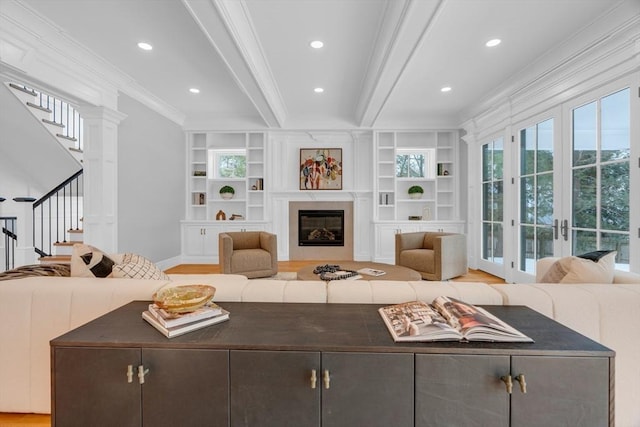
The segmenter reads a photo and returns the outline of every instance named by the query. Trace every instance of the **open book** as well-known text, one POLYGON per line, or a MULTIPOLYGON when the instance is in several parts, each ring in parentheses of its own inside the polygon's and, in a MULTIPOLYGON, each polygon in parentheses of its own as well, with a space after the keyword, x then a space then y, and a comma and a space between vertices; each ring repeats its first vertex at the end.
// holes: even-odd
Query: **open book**
POLYGON ((533 342, 533 340, 480 307, 469 304, 450 297, 440 296, 430 304, 420 301, 416 301, 383 307, 378 310, 395 342, 415 341, 490 341, 513 342, 533 342))

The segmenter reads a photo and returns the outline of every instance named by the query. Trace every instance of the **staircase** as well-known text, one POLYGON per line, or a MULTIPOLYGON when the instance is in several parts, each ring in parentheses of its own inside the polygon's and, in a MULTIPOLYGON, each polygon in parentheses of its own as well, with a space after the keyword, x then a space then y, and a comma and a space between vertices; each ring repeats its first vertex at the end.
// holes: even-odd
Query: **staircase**
MULTIPOLYGON (((83 182, 83 170, 80 169, 42 197, 33 203, 33 245, 40 262, 70 263, 73 244, 83 242, 82 225, 84 187, 83 182)), ((67 170, 74 163, 81 167, 83 160, 83 121, 76 109, 67 102, 25 85, 13 83, 4 83, 9 90, 57 141, 71 157, 62 156, 55 159, 66 161, 66 167, 56 172, 67 170)), ((46 137, 46 132, 41 132, 42 136, 46 137)), ((52 138, 50 144, 55 142, 52 138)))
POLYGON ((52 96, 20 84, 12 83, 7 83, 12 92, 15 96, 25 103, 33 115, 41 121, 43 125, 74 158, 80 163, 82 163, 83 143, 83 121, 76 109, 68 103, 52 96))

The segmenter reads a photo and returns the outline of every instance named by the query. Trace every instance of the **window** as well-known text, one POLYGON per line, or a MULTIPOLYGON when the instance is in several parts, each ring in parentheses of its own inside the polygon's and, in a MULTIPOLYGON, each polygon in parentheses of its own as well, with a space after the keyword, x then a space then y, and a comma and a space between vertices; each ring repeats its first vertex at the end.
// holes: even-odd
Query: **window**
POLYGON ((208 152, 208 170, 207 174, 210 179, 240 179, 246 177, 246 150, 242 149, 230 150, 222 150, 210 149, 208 152))
POLYGON ((396 178, 403 178, 428 179, 435 179, 435 149, 429 149, 418 150, 412 149, 398 149, 396 153, 396 178))
POLYGON ((503 139, 500 138, 482 146, 482 239, 483 245, 482 254, 482 258, 488 261, 500 264, 504 263, 503 246, 503 207, 504 185, 503 171, 504 163, 504 156, 503 139))
POLYGON ((572 110, 572 210, 571 214, 572 236, 572 254, 580 254, 595 250, 617 250, 616 260, 617 268, 629 270, 630 169, 630 90, 627 88, 576 108, 572 110))

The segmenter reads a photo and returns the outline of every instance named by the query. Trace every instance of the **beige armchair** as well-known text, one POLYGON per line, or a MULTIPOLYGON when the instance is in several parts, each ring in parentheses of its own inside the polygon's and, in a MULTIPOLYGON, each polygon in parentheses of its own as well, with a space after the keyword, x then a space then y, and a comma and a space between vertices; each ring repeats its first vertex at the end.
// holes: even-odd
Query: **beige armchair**
POLYGON ((466 236, 462 234, 435 232, 396 233, 395 256, 395 264, 417 270, 425 280, 446 280, 468 273, 466 236))
POLYGON ((278 269, 277 260, 277 239, 276 235, 262 231, 247 231, 243 232, 228 232, 219 234, 219 265, 223 274, 240 274, 250 278, 268 277, 277 274, 278 269))

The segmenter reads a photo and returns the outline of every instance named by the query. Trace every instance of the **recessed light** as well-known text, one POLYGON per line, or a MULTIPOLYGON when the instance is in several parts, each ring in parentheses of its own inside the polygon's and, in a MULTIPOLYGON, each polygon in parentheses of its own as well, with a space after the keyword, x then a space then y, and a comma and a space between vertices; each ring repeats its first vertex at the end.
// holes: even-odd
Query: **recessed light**
POLYGON ((441 92, 449 92, 453 89, 451 87, 447 86, 441 88, 441 92))
POLYGON ((143 50, 149 51, 153 49, 152 45, 148 44, 150 43, 143 42, 139 42, 138 45, 139 48, 143 50))
POLYGON ((188 90, 192 93, 196 94, 200 93, 200 90, 197 88, 191 88, 188 90))
POLYGON ((314 88, 314 92, 317 93, 323 93, 324 91, 324 89, 320 87, 316 87, 318 88, 314 88))
POLYGON ((488 47, 494 47, 500 44, 501 42, 501 40, 499 39, 492 39, 488 41, 487 41, 485 45, 488 47))
POLYGON ((315 49, 319 49, 323 47, 324 45, 325 44, 321 41, 317 40, 310 42, 310 46, 315 49))

